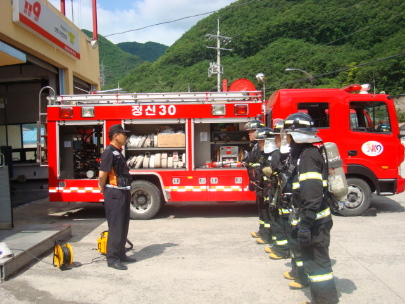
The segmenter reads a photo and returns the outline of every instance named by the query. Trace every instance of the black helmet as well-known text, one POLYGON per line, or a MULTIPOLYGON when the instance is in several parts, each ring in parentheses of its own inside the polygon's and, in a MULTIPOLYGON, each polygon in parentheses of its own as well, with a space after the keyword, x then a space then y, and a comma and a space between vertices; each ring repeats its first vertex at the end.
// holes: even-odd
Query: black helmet
POLYGON ((283 131, 284 125, 284 120, 282 119, 274 119, 273 122, 273 130, 274 134, 281 134, 282 129, 283 131))
POLYGON ((297 143, 313 143, 323 141, 315 134, 319 131, 314 127, 314 123, 311 117, 307 114, 298 112, 290 115, 285 119, 284 124, 284 131, 292 136, 293 140, 297 143))
POLYGON ((250 121, 245 125, 245 129, 248 130, 257 130, 265 126, 263 122, 260 120, 255 119, 250 121))
POLYGON ((258 130, 256 140, 260 140, 271 139, 275 137, 274 133, 272 129, 267 127, 263 127, 258 130))
POLYGON ((288 131, 287 132, 287 133, 292 132, 311 133, 315 133, 319 131, 317 129, 313 127, 314 123, 312 119, 308 114, 299 112, 290 115, 285 119, 284 124, 284 130, 288 131))

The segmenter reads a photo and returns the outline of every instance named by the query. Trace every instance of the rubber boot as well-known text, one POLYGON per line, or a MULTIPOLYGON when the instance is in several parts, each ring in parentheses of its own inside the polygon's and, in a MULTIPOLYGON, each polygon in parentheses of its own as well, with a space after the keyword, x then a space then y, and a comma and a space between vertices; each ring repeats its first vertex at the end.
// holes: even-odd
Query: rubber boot
POLYGON ((299 281, 300 280, 295 280, 295 281, 290 283, 289 286, 292 289, 302 289, 309 286, 309 284, 304 284, 299 281))
POLYGON ((288 252, 286 253, 282 253, 274 251, 273 252, 269 254, 270 259, 276 260, 285 259, 289 257, 289 253, 288 252))
POLYGON ((273 253, 274 252, 270 246, 266 246, 268 247, 265 247, 265 252, 269 253, 273 253))
POLYGON ((284 273, 284 277, 289 280, 296 280, 296 278, 291 272, 287 271, 284 273))

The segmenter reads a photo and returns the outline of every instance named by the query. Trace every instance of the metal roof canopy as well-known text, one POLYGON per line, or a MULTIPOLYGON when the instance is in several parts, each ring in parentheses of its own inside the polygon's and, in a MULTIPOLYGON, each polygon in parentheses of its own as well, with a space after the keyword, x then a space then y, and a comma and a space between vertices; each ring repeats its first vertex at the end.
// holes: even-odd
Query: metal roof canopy
POLYGON ((0 66, 10 65, 26 63, 26 55, 22 52, 0 41, 0 66))

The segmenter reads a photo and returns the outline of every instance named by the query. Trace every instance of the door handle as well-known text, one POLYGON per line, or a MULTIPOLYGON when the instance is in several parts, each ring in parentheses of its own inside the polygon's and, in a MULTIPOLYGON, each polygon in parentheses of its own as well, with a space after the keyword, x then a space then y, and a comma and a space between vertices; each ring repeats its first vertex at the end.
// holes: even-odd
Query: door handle
POLYGON ((349 150, 348 152, 348 156, 357 156, 357 150, 349 150))

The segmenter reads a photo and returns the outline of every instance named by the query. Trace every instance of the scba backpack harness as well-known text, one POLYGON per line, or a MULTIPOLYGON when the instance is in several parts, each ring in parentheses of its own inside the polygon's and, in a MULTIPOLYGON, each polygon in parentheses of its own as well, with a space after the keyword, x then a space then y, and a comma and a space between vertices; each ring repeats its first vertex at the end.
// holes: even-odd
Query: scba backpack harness
POLYGON ((300 156, 289 164, 287 160, 287 170, 280 174, 281 189, 284 189, 297 168, 296 167, 302 154, 308 149, 315 147, 321 155, 325 163, 323 177, 327 177, 327 187, 324 187, 324 197, 333 212, 338 212, 345 207, 344 201, 348 193, 348 187, 343 168, 343 162, 341 158, 336 144, 331 142, 327 142, 322 144, 320 148, 313 146, 305 148, 301 151, 300 156))

